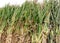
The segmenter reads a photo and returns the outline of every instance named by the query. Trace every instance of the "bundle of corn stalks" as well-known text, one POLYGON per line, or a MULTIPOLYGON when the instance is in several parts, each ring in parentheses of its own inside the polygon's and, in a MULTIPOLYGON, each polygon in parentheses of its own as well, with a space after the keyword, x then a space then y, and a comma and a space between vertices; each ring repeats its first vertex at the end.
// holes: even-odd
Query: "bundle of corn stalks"
POLYGON ((59 2, 56 0, 50 0, 48 1, 49 2, 45 1, 43 6, 42 6, 39 4, 34 2, 30 2, 26 1, 21 7, 19 6, 11 6, 7 5, 3 8, 0 8, 0 43, 59 43, 60 41, 60 2, 59 4, 60 0, 59 2))

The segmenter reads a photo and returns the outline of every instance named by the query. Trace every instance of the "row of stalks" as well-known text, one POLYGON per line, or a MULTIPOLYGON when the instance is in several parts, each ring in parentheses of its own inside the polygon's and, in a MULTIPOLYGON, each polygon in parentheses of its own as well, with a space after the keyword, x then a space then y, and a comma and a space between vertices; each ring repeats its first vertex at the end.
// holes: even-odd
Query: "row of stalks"
POLYGON ((47 0, 45 0, 43 5, 40 4, 33 1, 34 2, 30 2, 26 1, 22 6, 13 6, 15 5, 11 6, 9 4, 2 8, 0 8, 0 43, 60 43, 60 0, 56 1, 58 0, 49 0, 47 3, 47 0))

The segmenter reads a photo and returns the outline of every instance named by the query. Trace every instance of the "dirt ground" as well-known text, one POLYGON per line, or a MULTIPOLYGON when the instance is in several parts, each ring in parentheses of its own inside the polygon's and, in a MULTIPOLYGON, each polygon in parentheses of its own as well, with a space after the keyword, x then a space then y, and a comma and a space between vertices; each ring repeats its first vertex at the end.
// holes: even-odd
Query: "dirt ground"
POLYGON ((2 32, 4 33, 0 34, 0 43, 31 43, 31 36, 29 34, 23 35, 21 35, 17 33, 15 33, 7 35, 6 32, 2 32))

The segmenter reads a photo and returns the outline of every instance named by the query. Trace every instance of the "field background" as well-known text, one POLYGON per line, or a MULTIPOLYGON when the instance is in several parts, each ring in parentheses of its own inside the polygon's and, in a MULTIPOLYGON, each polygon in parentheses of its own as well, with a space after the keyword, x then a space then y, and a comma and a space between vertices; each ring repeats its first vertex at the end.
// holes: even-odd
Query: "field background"
MULTIPOLYGON (((8 4, 11 5, 17 5, 21 6, 26 0, 4 0, 0 0, 0 8, 3 7, 8 4)), ((43 3, 43 0, 37 0, 39 4, 40 3, 43 3)), ((32 0, 27 0, 28 1, 34 1, 32 0)))

